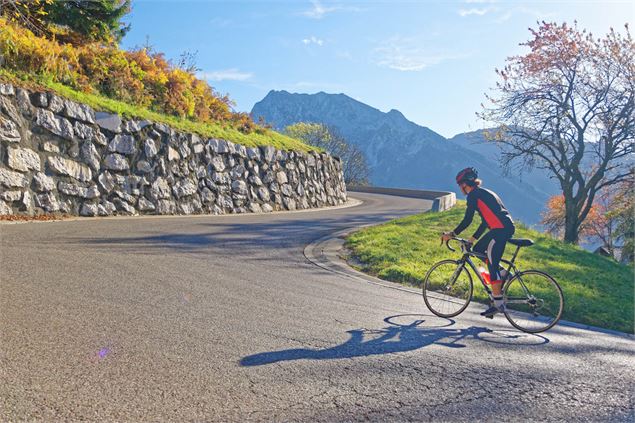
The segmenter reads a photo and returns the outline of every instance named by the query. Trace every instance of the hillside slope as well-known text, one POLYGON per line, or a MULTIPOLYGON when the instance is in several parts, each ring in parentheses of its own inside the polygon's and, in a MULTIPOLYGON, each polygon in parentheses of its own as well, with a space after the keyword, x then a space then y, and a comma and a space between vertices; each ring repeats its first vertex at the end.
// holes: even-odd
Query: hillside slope
POLYGON ((217 122, 199 122, 184 118, 160 113, 132 104, 116 100, 97 94, 91 94, 78 91, 66 86, 35 75, 11 73, 5 69, 0 69, 0 83, 10 84, 34 90, 51 92, 70 100, 85 104, 97 111, 116 113, 127 119, 141 119, 169 125, 173 128, 181 131, 195 133, 207 138, 219 138, 249 147, 264 146, 272 146, 282 150, 307 152, 312 151, 322 151, 321 149, 308 145, 301 141, 269 129, 262 128, 247 134, 240 131, 230 125, 217 122))
MULTIPOLYGON (((634 314, 633 295, 633 269, 608 258, 590 253, 577 246, 570 245, 518 224, 515 237, 534 239, 535 245, 521 250, 517 263, 521 269, 538 269, 551 274, 561 285, 565 298, 564 319, 571 321, 633 333, 634 314)), ((392 221, 385 224, 364 229, 350 235, 346 241, 353 255, 364 266, 361 270, 387 280, 419 286, 429 268, 442 259, 459 257, 459 253, 453 253, 439 245, 439 234, 454 227, 462 218, 466 204, 462 200, 454 209, 441 213, 426 213, 392 221)), ((483 289, 475 285, 474 294, 476 301, 484 301, 485 297, 483 289)), ((475 219, 471 227, 465 230, 465 234, 472 233, 481 220, 475 219)), ((505 258, 509 258, 515 248, 507 246, 505 258)))
MULTIPOLYGON (((269 145, 288 150, 308 151, 314 149, 299 141, 256 125, 246 113, 232 111, 232 100, 226 95, 220 95, 204 79, 198 79, 193 70, 185 70, 165 58, 163 53, 140 47, 129 51, 121 49, 117 43, 93 39, 92 35, 55 24, 48 26, 45 8, 40 10, 41 27, 37 34, 31 31, 33 25, 24 26, 25 20, 0 13, 0 81, 22 87, 52 91, 63 97, 88 105, 97 110, 114 112, 124 116, 151 120, 168 124, 174 128, 208 137, 218 137, 247 146, 269 145)), ((94 15, 91 25, 107 17, 94 15)), ((83 10, 75 19, 79 22, 86 17, 83 10)))

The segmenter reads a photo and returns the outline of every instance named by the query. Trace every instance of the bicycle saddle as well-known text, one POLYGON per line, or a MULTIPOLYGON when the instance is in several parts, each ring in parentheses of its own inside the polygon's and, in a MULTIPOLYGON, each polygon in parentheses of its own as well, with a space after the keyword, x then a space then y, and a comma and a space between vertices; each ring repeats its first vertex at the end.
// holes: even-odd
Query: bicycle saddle
POLYGON ((512 238, 508 242, 513 245, 515 245, 519 247, 523 247, 530 246, 534 244, 534 241, 530 239, 519 239, 521 238, 516 239, 512 238))

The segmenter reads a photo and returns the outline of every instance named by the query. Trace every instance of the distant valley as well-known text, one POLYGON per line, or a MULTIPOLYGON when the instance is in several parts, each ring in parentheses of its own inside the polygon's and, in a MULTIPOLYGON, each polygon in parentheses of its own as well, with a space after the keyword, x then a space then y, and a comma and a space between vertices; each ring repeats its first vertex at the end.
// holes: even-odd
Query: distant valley
POLYGON ((256 119, 261 118, 279 131, 296 122, 311 122, 322 123, 335 129, 351 143, 356 145, 365 153, 370 169, 371 185, 414 189, 421 188, 458 191, 453 179, 459 170, 468 166, 476 167, 486 186, 498 192, 513 215, 528 224, 537 224, 540 219, 540 213, 549 196, 559 192, 558 184, 538 169, 519 178, 503 176, 499 161, 498 147, 486 142, 482 131, 464 133, 448 139, 428 128, 416 124, 408 120, 396 109, 386 113, 351 98, 343 94, 294 94, 284 91, 270 91, 264 99, 254 105, 251 114, 256 119))

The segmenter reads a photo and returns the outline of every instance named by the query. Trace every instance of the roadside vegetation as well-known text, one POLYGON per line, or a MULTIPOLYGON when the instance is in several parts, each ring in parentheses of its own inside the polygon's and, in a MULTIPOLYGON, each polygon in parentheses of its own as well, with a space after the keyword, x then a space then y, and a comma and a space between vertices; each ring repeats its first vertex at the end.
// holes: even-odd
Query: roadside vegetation
POLYGON ((349 142, 334 129, 319 123, 314 123, 301 122, 287 126, 283 132, 292 138, 301 140, 308 145, 325 150, 332 155, 338 157, 342 160, 344 178, 346 185, 368 185, 370 172, 363 152, 355 145, 349 142))
POLYGON ((20 1, 14 0, 0 0, 0 80, 34 88, 41 88, 89 105, 96 109, 168 124, 179 130, 194 132, 206 137, 219 137, 248 146, 269 145, 288 150, 310 151, 319 149, 255 123, 247 113, 239 113, 232 110, 233 102, 228 96, 217 93, 205 80, 197 78, 196 53, 186 52, 174 63, 148 45, 128 51, 118 48, 118 42, 128 29, 120 20, 129 10, 129 2, 102 0, 91 2, 55 2, 47 0, 20 1))
MULTIPOLYGON (((588 243, 600 243, 606 254, 617 259, 623 263, 633 263, 635 252, 634 238, 635 234, 635 192, 632 180, 626 180, 614 185, 609 188, 605 188, 599 192, 585 220, 580 226, 579 239, 588 243)), ((563 239, 566 220, 566 207, 564 195, 557 195, 550 198, 545 211, 542 215, 541 223, 547 232, 559 239, 563 239)))
MULTIPOLYGON (((566 243, 517 223, 515 237, 533 239, 536 245, 522 249, 517 260, 520 269, 538 269, 550 274, 561 284, 565 297, 565 307, 563 319, 576 322, 630 333, 634 332, 633 267, 621 264, 612 259, 588 252, 577 246, 566 243)), ((345 242, 351 253, 352 262, 360 270, 383 279, 419 287, 428 269, 435 263, 443 259, 460 257, 459 253, 452 253, 440 244, 440 234, 454 227, 461 219, 465 210, 465 202, 461 201, 451 210, 440 213, 426 213, 395 220, 384 224, 364 229, 350 235, 345 242)), ((487 296, 475 280, 474 301, 485 302, 487 296)), ((466 236, 474 232, 480 220, 476 218, 471 227, 465 230, 466 236)), ((508 260, 516 247, 508 245, 505 256, 508 260)))
POLYGON ((250 147, 270 145, 279 149, 299 151, 324 151, 318 147, 307 145, 301 141, 268 129, 246 134, 229 125, 218 122, 205 123, 159 113, 137 106, 99 95, 81 92, 43 77, 13 73, 0 68, 0 81, 6 82, 33 89, 50 91, 74 101, 86 104, 97 110, 117 113, 126 118, 148 119, 154 122, 164 123, 180 131, 196 133, 204 137, 220 138, 250 147))

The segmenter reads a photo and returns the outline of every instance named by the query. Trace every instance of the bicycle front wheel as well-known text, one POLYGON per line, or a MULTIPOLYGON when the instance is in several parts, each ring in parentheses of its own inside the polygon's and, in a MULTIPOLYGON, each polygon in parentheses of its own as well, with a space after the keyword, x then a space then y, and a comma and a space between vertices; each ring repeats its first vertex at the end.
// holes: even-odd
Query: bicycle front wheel
POLYGON ((461 262, 453 260, 444 260, 432 266, 425 276, 422 287, 423 295, 424 300, 429 310, 437 316, 447 318, 456 316, 466 309, 471 299, 473 288, 472 278, 469 272, 461 262))
POLYGON ((544 272, 529 270, 516 274, 505 286, 503 290, 506 311, 505 316, 512 325, 522 331, 530 333, 537 333, 545 331, 554 326, 560 320, 564 307, 564 299, 561 288, 553 278, 544 272))

